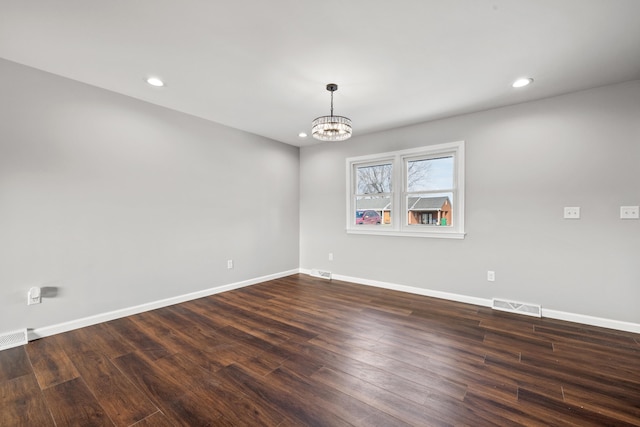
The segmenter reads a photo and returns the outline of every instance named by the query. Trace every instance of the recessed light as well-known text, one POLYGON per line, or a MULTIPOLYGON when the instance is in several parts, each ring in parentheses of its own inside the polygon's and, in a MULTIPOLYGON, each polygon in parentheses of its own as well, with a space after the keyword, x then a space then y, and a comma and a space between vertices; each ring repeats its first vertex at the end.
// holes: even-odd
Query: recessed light
POLYGON ((533 79, 531 78, 519 78, 521 79, 517 79, 512 85, 512 87, 517 88, 525 87, 533 82, 533 79))
POLYGON ((164 86, 164 82, 160 79, 156 77, 150 77, 146 80, 148 84, 149 84, 156 87, 162 87, 164 86))
POLYGON ((307 133, 303 132, 301 132, 297 135, 301 138, 306 138, 308 136, 307 133))

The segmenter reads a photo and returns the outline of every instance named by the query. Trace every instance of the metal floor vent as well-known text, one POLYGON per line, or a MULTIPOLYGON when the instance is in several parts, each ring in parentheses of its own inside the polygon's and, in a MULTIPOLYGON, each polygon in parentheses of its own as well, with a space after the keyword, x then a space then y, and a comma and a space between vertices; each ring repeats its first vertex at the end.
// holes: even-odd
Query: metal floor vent
POLYGON ((4 333, 0 335, 0 351, 26 344, 28 343, 27 332, 27 328, 21 330, 4 333))
POLYGON ((330 271, 325 271, 316 269, 312 269, 310 275, 314 277, 321 278, 329 280, 331 280, 332 276, 330 271))
POLYGON ((493 298, 492 303, 492 309, 531 316, 537 317, 541 317, 541 306, 534 304, 522 303, 493 298))

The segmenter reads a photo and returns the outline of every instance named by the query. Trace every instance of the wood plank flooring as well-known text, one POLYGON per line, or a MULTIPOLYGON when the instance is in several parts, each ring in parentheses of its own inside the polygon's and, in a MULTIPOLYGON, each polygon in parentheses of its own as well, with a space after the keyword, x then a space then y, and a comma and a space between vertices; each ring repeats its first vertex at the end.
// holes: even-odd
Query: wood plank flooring
POLYGON ((194 426, 490 426, 640 426, 640 335, 547 319, 540 319, 495 312, 487 308, 300 275, 296 275, 41 339, 24 346, 0 352, 0 426, 194 426))

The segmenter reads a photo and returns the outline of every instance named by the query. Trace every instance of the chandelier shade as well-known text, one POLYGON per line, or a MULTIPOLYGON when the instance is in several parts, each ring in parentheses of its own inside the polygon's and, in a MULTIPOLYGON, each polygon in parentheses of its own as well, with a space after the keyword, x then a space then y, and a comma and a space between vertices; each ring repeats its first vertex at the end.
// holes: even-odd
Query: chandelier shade
POLYGON ((333 116, 333 94, 338 88, 337 84, 330 83, 326 87, 327 90, 331 92, 331 114, 328 116, 322 116, 313 120, 312 125, 312 136, 317 139, 323 141, 342 141, 352 137, 352 126, 351 121, 349 118, 342 116, 333 116))

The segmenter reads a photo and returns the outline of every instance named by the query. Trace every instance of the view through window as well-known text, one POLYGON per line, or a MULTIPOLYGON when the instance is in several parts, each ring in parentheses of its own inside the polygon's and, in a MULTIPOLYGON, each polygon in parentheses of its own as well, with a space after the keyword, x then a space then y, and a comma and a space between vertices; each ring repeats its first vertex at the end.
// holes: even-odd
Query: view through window
POLYGON ((347 159, 348 174, 348 217, 347 232, 377 234, 406 234, 428 236, 435 233, 437 237, 463 237, 463 223, 464 177, 463 173, 464 157, 464 142, 457 142, 389 153, 347 159))

